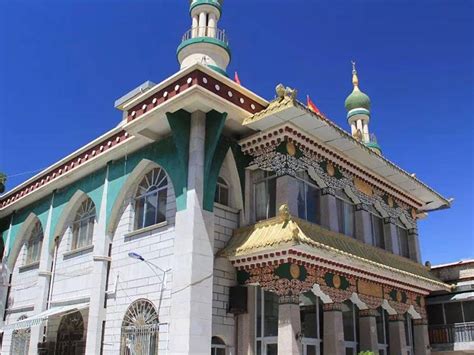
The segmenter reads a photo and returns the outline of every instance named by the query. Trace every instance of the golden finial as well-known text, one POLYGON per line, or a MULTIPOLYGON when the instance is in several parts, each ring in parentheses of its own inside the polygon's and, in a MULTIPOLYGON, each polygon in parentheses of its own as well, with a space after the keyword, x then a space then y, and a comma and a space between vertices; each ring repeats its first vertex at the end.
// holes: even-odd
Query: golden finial
POLYGON ((352 60, 351 62, 352 64, 352 82, 354 86, 355 87, 353 88, 358 90, 359 81, 358 79, 356 67, 356 62, 352 60))

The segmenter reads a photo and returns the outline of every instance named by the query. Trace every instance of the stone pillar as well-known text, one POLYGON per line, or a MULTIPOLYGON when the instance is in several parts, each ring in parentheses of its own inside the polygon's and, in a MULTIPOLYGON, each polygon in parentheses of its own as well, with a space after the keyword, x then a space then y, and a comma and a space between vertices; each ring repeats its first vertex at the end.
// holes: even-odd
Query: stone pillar
POLYGON ((406 339, 405 332, 404 319, 403 315, 389 315, 389 341, 390 355, 406 355, 406 339))
POLYGON ((104 308, 105 298, 105 294, 107 286, 107 268, 108 264, 111 260, 109 254, 109 247, 111 243, 111 239, 106 230, 107 217, 106 219, 107 210, 108 178, 108 171, 107 171, 97 223, 94 229, 93 242, 94 240, 93 270, 90 276, 92 278, 94 287, 91 290, 90 301, 87 325, 86 354, 100 354, 103 328, 103 322, 106 316, 106 309, 104 308))
POLYGON ((237 337, 236 341, 237 345, 237 355, 255 355, 255 340, 256 332, 255 323, 256 295, 255 286, 248 286, 247 289, 247 313, 243 314, 237 316, 237 337))
POLYGON ((419 241, 418 236, 418 232, 416 228, 414 228, 408 230, 409 255, 412 260, 416 262, 421 263, 421 257, 419 241))
POLYGON ((367 244, 374 245, 372 238, 372 231, 371 218, 366 206, 362 204, 358 204, 356 207, 355 216, 355 225, 356 223, 355 231, 355 235, 358 240, 362 242, 367 244))
POLYGON ((342 312, 342 303, 331 303, 329 304, 325 304, 323 308, 324 310, 324 317, 323 321, 324 325, 324 336, 323 334, 324 352, 325 354, 338 355, 345 355, 344 334, 342 312))
MULTIPOLYGON (((49 250, 52 249, 54 254, 54 247, 50 247, 50 241, 54 243, 53 238, 50 238, 52 232, 51 229, 51 223, 53 207, 54 195, 53 195, 50 206, 43 238, 38 275, 38 280, 36 297, 34 307, 34 314, 38 314, 46 310, 50 285, 51 273, 50 268, 53 254, 49 250)), ((43 332, 44 326, 42 324, 31 327, 29 351, 27 352, 31 355, 37 354, 38 348, 38 343, 43 342, 43 332)))
POLYGON ((321 202, 321 222, 322 226, 333 231, 338 231, 338 223, 336 203, 336 197, 326 188, 322 189, 321 202))
POLYGON ((426 319, 413 319, 414 331, 414 355, 431 355, 431 349, 429 341, 428 327, 428 323, 426 319))
POLYGON ((371 351, 378 355, 378 344, 377 325, 376 320, 377 310, 366 309, 368 310, 359 310, 360 346, 360 351, 371 351))
POLYGON ((193 38, 197 37, 198 32, 198 28, 199 24, 198 21, 198 17, 196 14, 192 19, 192 33, 191 37, 193 38))
POLYGON ((209 13, 208 18, 208 31, 207 35, 210 37, 216 37, 217 23, 216 15, 213 13, 209 13))
POLYGON ((207 355, 211 353, 213 268, 214 260, 213 248, 214 228, 214 217, 213 213, 205 211, 203 205, 204 158, 206 115, 199 111, 191 114, 188 172, 188 188, 186 194, 186 209, 176 212, 172 294, 171 307, 172 318, 170 324, 170 355, 185 354, 207 355))
POLYGON ((205 36, 206 35, 207 21, 207 15, 205 12, 201 12, 199 15, 199 20, 198 27, 199 25, 198 32, 198 36, 201 37, 205 36))
POLYGON ((302 354, 301 336, 301 327, 299 303, 299 296, 281 296, 279 301, 278 328, 278 355, 302 354))

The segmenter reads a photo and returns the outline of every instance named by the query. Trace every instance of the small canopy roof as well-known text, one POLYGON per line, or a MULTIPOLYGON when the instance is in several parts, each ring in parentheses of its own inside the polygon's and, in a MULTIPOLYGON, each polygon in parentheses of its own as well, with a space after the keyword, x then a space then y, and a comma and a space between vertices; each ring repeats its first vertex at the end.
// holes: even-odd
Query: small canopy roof
POLYGON ((71 313, 79 310, 89 308, 89 302, 79 304, 55 307, 25 319, 23 319, 14 323, 8 324, 2 327, 2 331, 23 329, 32 327, 33 326, 41 324, 49 318, 54 316, 63 315, 67 313, 71 313))

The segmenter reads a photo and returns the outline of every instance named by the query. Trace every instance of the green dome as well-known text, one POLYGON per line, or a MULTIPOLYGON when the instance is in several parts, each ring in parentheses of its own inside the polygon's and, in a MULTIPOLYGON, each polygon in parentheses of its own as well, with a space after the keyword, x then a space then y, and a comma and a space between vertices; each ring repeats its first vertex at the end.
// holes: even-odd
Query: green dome
POLYGON ((345 107, 347 111, 350 111, 357 108, 363 108, 370 111, 370 105, 371 105, 369 96, 357 89, 356 87, 351 94, 346 98, 345 103, 345 107))

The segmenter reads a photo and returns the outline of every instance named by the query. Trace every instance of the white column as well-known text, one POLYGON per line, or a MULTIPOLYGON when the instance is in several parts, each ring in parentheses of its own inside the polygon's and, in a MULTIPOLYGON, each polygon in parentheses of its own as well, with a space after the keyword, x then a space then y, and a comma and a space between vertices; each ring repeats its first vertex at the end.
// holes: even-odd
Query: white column
POLYGON ((208 31, 207 35, 210 37, 214 37, 216 36, 217 22, 216 16, 214 13, 210 13, 208 16, 208 31))
POLYGON ((202 205, 203 196, 205 128, 206 116, 203 112, 197 112, 191 113, 191 123, 189 153, 187 203, 186 209, 176 213, 173 277, 170 329, 170 355, 185 354, 208 355, 211 351, 212 321, 212 282, 214 257, 213 253, 214 219, 213 213, 203 210, 202 205))
POLYGON ((361 133, 363 133, 363 129, 362 120, 358 119, 356 122, 357 130, 360 130, 361 133))
POLYGON ((370 141, 370 139, 368 125, 367 121, 364 121, 363 124, 363 134, 364 142, 366 142, 366 143, 370 141))
POLYGON ((378 354, 378 337, 377 333, 376 312, 375 310, 368 309, 366 310, 362 310, 359 312, 360 344, 360 351, 371 351, 375 354, 378 354))
MULTIPOLYGON (((50 241, 54 243, 54 235, 51 239, 51 223, 53 207, 54 195, 53 195, 50 206, 47 219, 46 226, 44 230, 44 236, 42 245, 38 275, 38 279, 37 290, 34 308, 34 313, 37 314, 45 310, 47 305, 51 274, 50 267, 52 260, 52 255, 50 252, 50 241)), ((38 344, 43 341, 43 325, 31 326, 30 344, 28 353, 31 355, 37 354, 38 344)))
POLYGON ((106 311, 104 306, 107 276, 107 266, 110 259, 108 255, 109 247, 111 240, 110 236, 106 232, 106 214, 108 186, 108 172, 107 170, 103 191, 98 222, 94 230, 94 234, 93 238, 94 242, 93 270, 91 276, 94 286, 91 290, 90 302, 88 318, 86 345, 86 354, 100 354, 103 322, 105 319, 106 311))
POLYGON ((196 15, 192 17, 192 38, 193 38, 197 37, 198 31, 198 27, 199 25, 198 20, 198 16, 196 15))
POLYGON ((351 135, 354 136, 356 134, 357 130, 355 123, 356 122, 352 122, 351 125, 351 135))
POLYGON ((207 15, 205 12, 201 12, 199 15, 199 22, 198 27, 199 25, 199 29, 198 33, 199 37, 203 37, 206 36, 207 20, 207 15))
POLYGON ((301 327, 299 302, 298 296, 282 296, 280 299, 278 318, 278 355, 286 355, 291 354, 295 355, 303 353, 300 339, 301 327))

